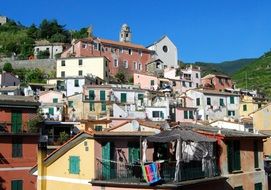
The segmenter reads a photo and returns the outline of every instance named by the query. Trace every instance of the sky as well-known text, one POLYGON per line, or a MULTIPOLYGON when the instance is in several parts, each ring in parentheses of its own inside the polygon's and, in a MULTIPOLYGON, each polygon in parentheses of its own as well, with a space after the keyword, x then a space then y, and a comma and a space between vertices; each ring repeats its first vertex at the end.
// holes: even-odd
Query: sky
POLYGON ((233 60, 244 58, 255 58, 270 50, 271 46, 271 0, 137 0, 133 1, 121 0, 43 0, 5 0, 1 1, 0 14, 20 22, 24 25, 28 26, 33 23, 37 25, 44 19, 56 19, 61 24, 65 25, 66 29, 78 29, 92 25, 95 36, 118 41, 120 28, 122 24, 126 23, 131 27, 133 43, 140 44, 146 46, 158 40, 164 35, 168 36, 178 49, 178 58, 185 62, 193 62, 197 61, 210 62, 217 62, 233 60))

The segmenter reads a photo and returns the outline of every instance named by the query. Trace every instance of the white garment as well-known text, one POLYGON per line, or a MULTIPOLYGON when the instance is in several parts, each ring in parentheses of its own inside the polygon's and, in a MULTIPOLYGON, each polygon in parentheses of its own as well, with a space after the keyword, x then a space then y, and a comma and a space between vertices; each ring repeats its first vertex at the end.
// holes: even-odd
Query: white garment
POLYGON ((191 162, 189 161, 193 160, 197 145, 197 143, 195 142, 187 142, 183 141, 182 144, 182 154, 183 158, 182 156, 184 162, 191 162))

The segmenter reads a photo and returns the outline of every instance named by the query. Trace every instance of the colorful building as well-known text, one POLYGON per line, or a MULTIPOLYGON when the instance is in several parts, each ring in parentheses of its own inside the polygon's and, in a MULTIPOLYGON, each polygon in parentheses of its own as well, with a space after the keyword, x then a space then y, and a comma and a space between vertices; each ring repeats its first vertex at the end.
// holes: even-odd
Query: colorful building
POLYGON ((32 121, 36 118, 38 108, 40 104, 31 97, 17 96, 12 96, 0 95, 0 166, 0 189, 11 190, 25 189, 30 190, 36 190, 36 177, 29 174, 30 169, 37 161, 37 149, 39 137, 37 126, 33 125, 32 121))
POLYGON ((239 112, 240 117, 247 118, 249 118, 249 114, 259 109, 267 104, 267 103, 266 99, 255 97, 247 95, 241 95, 240 98, 240 114, 239 112))
POLYGON ((203 86, 203 88, 208 88, 216 90, 223 91, 226 89, 233 89, 234 87, 234 85, 230 77, 225 75, 222 75, 211 74, 207 75, 201 79, 201 82, 203 86))

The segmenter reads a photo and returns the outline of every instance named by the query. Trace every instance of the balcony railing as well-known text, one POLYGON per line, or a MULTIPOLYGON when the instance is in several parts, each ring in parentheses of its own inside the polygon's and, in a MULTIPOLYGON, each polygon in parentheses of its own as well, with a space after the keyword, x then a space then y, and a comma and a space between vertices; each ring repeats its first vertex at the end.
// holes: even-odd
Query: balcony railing
MULTIPOLYGON (((126 164, 118 163, 107 161, 100 161, 99 159, 96 169, 96 180, 100 180, 109 182, 126 183, 146 183, 143 176, 142 172, 142 168, 141 164, 137 163, 133 164, 126 164)), ((202 167, 202 161, 192 161, 188 163, 181 162, 180 167, 180 177, 178 181, 174 181, 175 176, 176 162, 168 162, 160 163, 159 167, 159 171, 161 178, 161 183, 173 183, 197 179, 214 177, 219 175, 217 168, 214 164, 208 169, 202 167)))

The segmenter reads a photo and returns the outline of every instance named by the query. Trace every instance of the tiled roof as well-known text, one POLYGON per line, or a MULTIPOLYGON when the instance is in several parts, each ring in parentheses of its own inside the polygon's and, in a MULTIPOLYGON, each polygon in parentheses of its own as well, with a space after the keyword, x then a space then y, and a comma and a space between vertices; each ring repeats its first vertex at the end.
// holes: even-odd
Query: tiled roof
POLYGON ((192 90, 200 92, 204 94, 209 94, 218 95, 233 96, 241 96, 238 94, 230 93, 226 92, 222 92, 215 90, 211 90, 203 89, 205 90, 201 89, 192 89, 192 90))
POLYGON ((215 78, 213 77, 225 78, 229 78, 230 80, 230 77, 226 75, 221 75, 213 74, 209 74, 202 78, 202 79, 215 78))
POLYGON ((20 102, 31 103, 38 103, 38 101, 33 99, 35 98, 32 96, 20 96, 4 95, 0 95, 0 100, 1 104, 3 102, 15 102, 22 103, 20 102))

